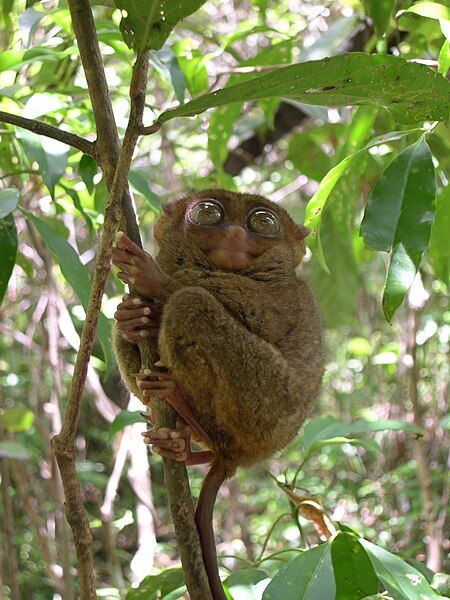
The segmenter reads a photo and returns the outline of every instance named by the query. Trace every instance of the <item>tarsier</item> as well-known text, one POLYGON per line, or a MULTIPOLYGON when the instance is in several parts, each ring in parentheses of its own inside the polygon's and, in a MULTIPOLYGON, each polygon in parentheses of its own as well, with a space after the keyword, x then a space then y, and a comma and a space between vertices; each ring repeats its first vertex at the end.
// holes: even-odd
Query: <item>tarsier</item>
POLYGON ((155 260, 120 232, 112 261, 120 269, 118 277, 139 293, 140 297, 125 296, 117 311, 114 341, 120 371, 128 387, 147 405, 154 396, 165 398, 179 414, 176 430, 154 429, 144 433, 144 439, 158 454, 191 464, 210 462, 211 467, 204 481, 197 506, 196 517, 206 568, 214 600, 225 599, 218 573, 212 521, 213 506, 220 486, 238 467, 254 465, 286 446, 296 434, 318 394, 323 372, 319 313, 309 287, 295 272, 305 253, 306 228, 295 224, 286 211, 263 196, 219 190, 207 190, 164 205, 164 212, 154 226, 154 238, 160 249, 155 260), (154 338, 160 358, 155 370, 142 372, 137 342, 146 338, 154 338), (203 448, 201 452, 190 451, 191 434, 203 448))

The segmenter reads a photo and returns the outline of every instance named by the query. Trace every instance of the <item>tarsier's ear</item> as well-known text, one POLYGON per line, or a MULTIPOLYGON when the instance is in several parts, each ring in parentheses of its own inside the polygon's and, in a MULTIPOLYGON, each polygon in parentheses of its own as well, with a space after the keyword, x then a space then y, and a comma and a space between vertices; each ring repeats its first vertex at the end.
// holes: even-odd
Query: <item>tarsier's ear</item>
POLYGON ((167 201, 162 204, 162 208, 165 213, 169 215, 172 214, 175 206, 175 201, 171 200, 173 201, 167 201))
POLYGON ((296 224, 296 232, 297 236, 299 239, 303 239, 308 236, 311 232, 311 230, 303 225, 296 224))

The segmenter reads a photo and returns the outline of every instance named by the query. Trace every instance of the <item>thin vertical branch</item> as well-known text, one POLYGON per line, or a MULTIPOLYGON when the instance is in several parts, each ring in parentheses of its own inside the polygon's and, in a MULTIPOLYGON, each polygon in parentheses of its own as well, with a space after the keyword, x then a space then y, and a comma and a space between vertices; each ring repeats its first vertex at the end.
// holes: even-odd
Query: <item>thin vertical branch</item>
POLYGON ((9 492, 10 482, 10 476, 8 460, 4 458, 0 458, 1 491, 2 495, 4 518, 4 525, 3 529, 5 538, 7 570, 7 582, 10 588, 12 600, 20 600, 20 594, 18 578, 18 566, 16 549, 14 539, 13 523, 14 523, 12 503, 11 497, 9 492))

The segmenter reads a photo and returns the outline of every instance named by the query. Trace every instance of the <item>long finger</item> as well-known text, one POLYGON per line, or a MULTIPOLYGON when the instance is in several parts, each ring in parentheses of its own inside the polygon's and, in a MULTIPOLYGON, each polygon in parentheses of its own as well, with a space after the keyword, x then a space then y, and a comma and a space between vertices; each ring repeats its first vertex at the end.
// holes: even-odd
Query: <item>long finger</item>
POLYGON ((152 371, 147 369, 142 372, 134 374, 138 381, 144 381, 149 379, 152 380, 172 380, 172 376, 167 372, 162 372, 152 371))
POLYGON ((151 320, 146 316, 136 318, 121 321, 118 324, 120 330, 125 332, 131 330, 138 328, 143 330, 147 324, 151 323, 151 320))
POLYGON ((142 390, 152 390, 167 389, 171 389, 175 387, 175 383, 172 381, 157 381, 159 380, 151 381, 139 381, 138 379, 137 383, 138 387, 142 390))
POLYGON ((161 448, 154 445, 151 449, 153 453, 155 453, 163 457, 172 459, 178 462, 185 462, 187 458, 187 452, 178 453, 172 450, 166 449, 161 448))
POLYGON ((118 321, 129 321, 138 318, 146 317, 146 318, 150 319, 149 315, 151 314, 151 309, 148 307, 132 307, 134 308, 122 309, 118 309, 114 314, 114 318, 118 321))
POLYGON ((133 255, 139 256, 143 258, 146 257, 145 251, 134 243, 124 232, 120 231, 117 235, 117 240, 116 247, 121 250, 125 251, 133 255))
POLYGON ((118 261, 118 262, 122 262, 130 264, 134 264, 134 260, 133 255, 119 248, 116 247, 112 249, 112 258, 113 262, 118 261))

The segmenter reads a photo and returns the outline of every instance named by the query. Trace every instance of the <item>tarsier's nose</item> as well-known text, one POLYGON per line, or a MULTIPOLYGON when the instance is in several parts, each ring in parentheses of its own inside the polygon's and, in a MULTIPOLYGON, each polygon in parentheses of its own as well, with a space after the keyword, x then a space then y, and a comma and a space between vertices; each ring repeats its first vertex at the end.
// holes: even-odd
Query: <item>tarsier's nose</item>
POLYGON ((226 236, 228 239, 232 239, 238 241, 244 241, 247 235, 246 230, 242 227, 241 226, 232 224, 227 227, 226 232, 226 236))

